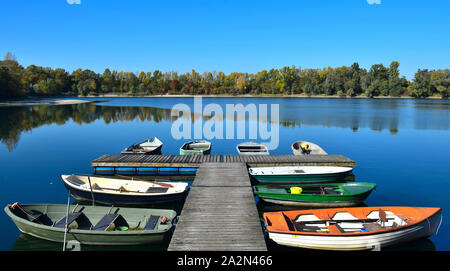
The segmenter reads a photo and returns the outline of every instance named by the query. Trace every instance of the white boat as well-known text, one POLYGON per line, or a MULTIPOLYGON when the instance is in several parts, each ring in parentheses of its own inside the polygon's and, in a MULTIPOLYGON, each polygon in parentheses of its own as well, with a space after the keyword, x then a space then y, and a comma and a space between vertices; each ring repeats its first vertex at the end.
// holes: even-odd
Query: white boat
POLYGON ((121 152, 121 154, 161 154, 161 151, 163 144, 157 137, 152 137, 142 142, 134 144, 130 146, 121 152))
POLYGON ((250 142, 245 142, 237 145, 237 151, 239 154, 240 155, 269 155, 269 152, 266 146, 260 143, 249 141, 250 142))
POLYGON ((327 152, 326 152, 318 145, 317 144, 305 141, 298 141, 294 143, 293 143, 291 147, 292 151, 294 155, 310 155, 308 154, 315 155, 327 155, 327 152))
POLYGON ((88 201, 92 201, 104 204, 115 205, 146 205, 155 203, 168 202, 179 200, 184 197, 189 185, 185 182, 149 181, 141 180, 133 178, 129 179, 120 179, 88 176, 66 175, 62 175, 61 178, 66 187, 77 200, 88 201))
POLYGON ((308 183, 329 182, 340 181, 353 170, 351 167, 316 166, 286 166, 282 167, 253 167, 249 168, 250 175, 260 182, 271 183, 308 183))
POLYGON ((278 244, 287 246, 327 250, 376 250, 388 246, 430 236, 439 229, 442 219, 441 208, 413 207, 358 207, 352 208, 322 209, 265 213, 263 215, 267 231, 269 232, 269 238, 278 244))

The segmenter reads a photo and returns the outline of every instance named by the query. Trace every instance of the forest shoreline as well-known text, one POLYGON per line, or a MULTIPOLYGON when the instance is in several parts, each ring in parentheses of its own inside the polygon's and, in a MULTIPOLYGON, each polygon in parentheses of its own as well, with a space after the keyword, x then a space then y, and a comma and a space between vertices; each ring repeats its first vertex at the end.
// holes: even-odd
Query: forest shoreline
POLYGON ((145 95, 135 95, 105 94, 103 95, 72 96, 51 98, 39 97, 29 97, 22 99, 4 100, 0 100, 0 107, 17 106, 55 105, 69 105, 85 103, 91 103, 96 101, 81 100, 76 98, 192 98, 196 97, 227 98, 323 98, 346 99, 411 99, 418 100, 416 99, 433 100, 447 100, 450 98, 445 98, 438 96, 434 96, 422 98, 417 98, 410 96, 401 96, 397 97, 387 96, 382 96, 368 97, 364 95, 360 95, 351 97, 347 97, 319 95, 312 95, 310 96, 301 94, 283 95, 276 94, 272 95, 268 94, 260 95, 240 94, 234 95, 225 94, 221 95, 214 94, 208 95, 171 94, 145 95))
POLYGON ((417 98, 410 96, 400 96, 396 97, 392 96, 380 96, 368 97, 364 95, 359 95, 350 97, 346 96, 341 97, 336 95, 314 95, 294 94, 290 95, 272 94, 257 95, 251 94, 238 94, 234 95, 226 94, 204 94, 200 95, 182 94, 167 94, 145 95, 107 94, 102 95, 97 95, 75 96, 79 98, 122 98, 126 97, 131 98, 148 98, 152 97, 159 98, 157 97, 168 98, 184 98, 203 97, 226 98, 238 97, 249 98, 325 98, 348 99, 413 99, 417 100, 420 99, 446 100, 450 99, 448 97, 434 96, 425 97, 421 98, 417 98))
POLYGON ((0 107, 20 106, 53 105, 68 105, 86 103, 92 103, 93 101, 75 99, 59 98, 25 98, 27 99, 20 100, 0 101, 0 107))

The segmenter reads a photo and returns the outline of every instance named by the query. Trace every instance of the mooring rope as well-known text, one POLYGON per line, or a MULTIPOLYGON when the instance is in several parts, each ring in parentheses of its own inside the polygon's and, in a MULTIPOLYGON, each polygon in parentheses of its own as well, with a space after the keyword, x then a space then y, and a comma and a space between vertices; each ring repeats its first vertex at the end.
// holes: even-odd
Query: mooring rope
POLYGON ((436 235, 438 235, 439 230, 443 219, 443 215, 441 215, 441 217, 438 227, 436 231, 436 235))

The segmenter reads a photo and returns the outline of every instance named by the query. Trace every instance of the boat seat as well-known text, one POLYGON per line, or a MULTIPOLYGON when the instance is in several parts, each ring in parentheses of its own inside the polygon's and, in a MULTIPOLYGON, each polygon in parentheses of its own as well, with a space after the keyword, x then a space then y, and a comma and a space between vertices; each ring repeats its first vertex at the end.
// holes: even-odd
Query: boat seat
POLYGON ((333 190, 333 188, 329 187, 324 187, 323 190, 324 188, 324 193, 327 194, 331 194, 340 195, 341 193, 337 191, 333 190))
MULTIPOLYGON (((68 214, 67 223, 68 226, 80 217, 83 213, 80 211, 81 212, 76 212, 70 213, 68 214)), ((55 222, 53 226, 56 227, 61 228, 65 228, 66 222, 66 216, 65 216, 61 218, 61 219, 56 222, 55 222)))
POLYGON ((93 230, 106 231, 110 226, 114 224, 115 221, 119 218, 120 214, 106 214, 106 215, 102 217, 102 219, 91 229, 93 230))
POLYGON ((12 205, 15 207, 10 206, 10 210, 16 215, 22 218, 32 222, 37 222, 41 224, 43 224, 40 220, 45 214, 41 212, 37 211, 31 211, 31 213, 29 213, 22 208, 19 204, 15 204, 17 205, 12 205))
POLYGON ((366 231, 375 231, 383 229, 379 223, 364 223, 363 226, 366 231))
POLYGON ((157 216, 151 215, 146 224, 144 228, 144 230, 154 230, 156 227, 157 223, 159 220, 160 216, 157 216))
POLYGON ((343 211, 339 212, 337 212, 333 215, 332 220, 357 220, 357 218, 351 214, 347 212, 343 211))
POLYGON ((305 225, 302 223, 300 223, 296 222, 295 224, 294 222, 295 229, 300 232, 316 232, 321 231, 321 227, 317 226, 313 226, 305 225))
POLYGON ((337 224, 334 224, 327 226, 327 230, 328 229, 330 234, 340 234, 346 232, 337 224))
POLYGON ((67 181, 68 181, 73 184, 75 185, 80 186, 85 184, 85 182, 84 182, 75 176, 71 175, 72 176, 67 177, 67 181))
POLYGON ((168 191, 168 188, 164 187, 149 187, 146 192, 147 193, 164 193, 168 191))

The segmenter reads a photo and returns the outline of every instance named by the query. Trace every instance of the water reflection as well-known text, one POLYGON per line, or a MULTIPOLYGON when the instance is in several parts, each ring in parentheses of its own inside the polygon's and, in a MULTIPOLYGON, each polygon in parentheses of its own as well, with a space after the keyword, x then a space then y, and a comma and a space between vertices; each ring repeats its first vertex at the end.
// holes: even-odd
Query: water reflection
MULTIPOLYGON (((54 242, 41 239, 22 233, 17 239, 11 250, 16 251, 62 251, 63 243, 54 242)), ((164 241, 160 244, 150 245, 128 246, 103 246, 81 245, 81 251, 146 251, 166 251, 171 237, 170 235, 167 235, 164 241)))
MULTIPOLYGON (((381 248, 382 251, 436 251, 436 248, 434 242, 428 238, 423 238, 415 240, 409 242, 390 246, 381 248)), ((311 252, 311 250, 304 248, 298 248, 294 247, 282 246, 277 244, 266 236, 266 240, 267 246, 269 251, 286 251, 307 252, 311 252)))
MULTIPOLYGON (((241 103, 245 105, 252 103, 266 103, 270 110, 270 104, 279 104, 280 112, 280 127, 290 129, 311 126, 346 128, 356 132, 363 127, 376 131, 388 130, 392 134, 397 134, 401 128, 436 130, 450 130, 450 101, 414 100, 406 100, 328 99, 265 99, 252 98, 235 100, 220 98, 214 99, 209 98, 203 100, 203 107, 210 103, 218 103, 222 108, 224 116, 227 103, 241 103)), ((126 122, 137 121, 158 123, 162 121, 174 121, 177 117, 171 117, 170 98, 161 105, 167 108, 153 106, 125 106, 109 106, 105 103, 59 106, 0 107, 0 141, 11 151, 15 149, 23 132, 27 132, 44 125, 55 124, 62 125, 70 121, 80 124, 88 124, 101 119, 107 124, 118 122, 126 122)), ((193 122, 202 117, 199 111, 181 117, 188 118, 193 122)), ((246 114, 246 122, 253 121, 253 117, 246 114)), ((187 105, 193 99, 185 98, 187 105)), ((204 121, 212 116, 203 116, 204 121)), ((172 101, 179 103, 180 99, 172 101)))

